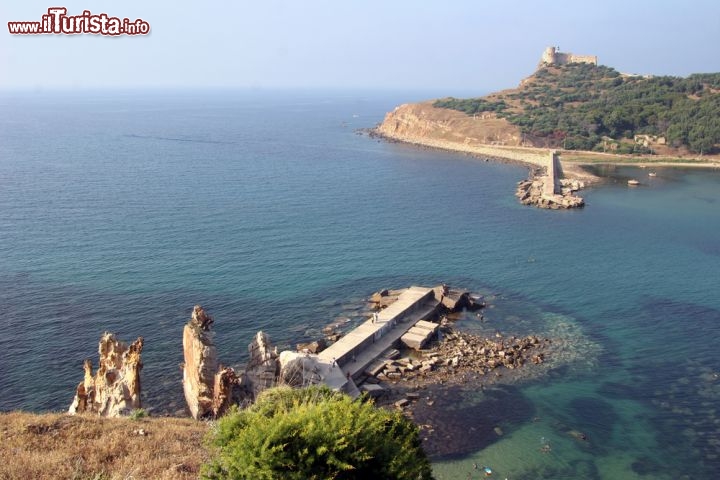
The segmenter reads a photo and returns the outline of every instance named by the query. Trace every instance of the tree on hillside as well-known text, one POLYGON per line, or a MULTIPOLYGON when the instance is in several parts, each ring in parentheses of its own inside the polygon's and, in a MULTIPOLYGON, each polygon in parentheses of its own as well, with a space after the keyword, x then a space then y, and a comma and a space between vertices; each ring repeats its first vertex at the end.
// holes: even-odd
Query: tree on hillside
MULTIPOLYGON (((648 77, 630 76, 624 77, 611 68, 586 64, 569 64, 564 66, 539 69, 529 81, 510 93, 499 93, 487 98, 460 99, 451 98, 435 101, 434 107, 459 110, 471 115, 479 112, 494 111, 496 115, 519 127, 522 133, 545 139, 551 145, 565 148, 586 150, 603 148, 602 137, 607 136, 617 140, 624 138, 631 139, 638 134, 664 136, 673 147, 685 146, 697 154, 717 152, 720 141, 720 73, 696 74, 686 78, 668 76, 648 77), (559 130, 568 134, 560 139, 555 133, 559 130)), ((642 149, 633 148, 632 153, 641 153, 642 149)))
POLYGON ((432 479, 430 463, 421 447, 417 427, 399 413, 377 408, 370 403, 363 403, 323 387, 300 389, 280 387, 264 392, 253 406, 246 410, 235 411, 220 420, 208 439, 215 456, 203 469, 203 479, 245 479, 260 480, 283 479, 332 479, 343 480, 376 478, 405 480, 432 479))

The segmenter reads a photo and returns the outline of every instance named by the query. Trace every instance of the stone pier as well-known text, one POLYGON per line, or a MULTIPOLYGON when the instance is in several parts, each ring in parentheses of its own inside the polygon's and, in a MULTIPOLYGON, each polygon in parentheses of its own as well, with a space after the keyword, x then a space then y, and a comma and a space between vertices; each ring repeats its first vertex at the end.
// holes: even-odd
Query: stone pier
POLYGON ((543 187, 543 194, 553 196, 562 193, 562 187, 560 183, 560 179, 563 175, 562 168, 559 157, 559 153, 556 151, 551 151, 549 158, 548 165, 546 169, 546 176, 543 187))
POLYGON ((573 193, 581 187, 580 183, 562 179, 563 174, 558 152, 551 150, 545 170, 545 175, 536 175, 527 180, 518 182, 516 196, 523 205, 533 205, 540 208, 553 209, 579 208, 584 206, 584 200, 573 193))
POLYGON ((372 318, 364 322, 318 355, 318 359, 324 368, 323 382, 334 389, 342 390, 356 397, 359 393, 352 379, 363 375, 368 366, 395 344, 412 328, 420 321, 431 316, 439 306, 439 302, 435 297, 434 289, 414 286, 403 292, 395 302, 377 314, 377 322, 372 318))

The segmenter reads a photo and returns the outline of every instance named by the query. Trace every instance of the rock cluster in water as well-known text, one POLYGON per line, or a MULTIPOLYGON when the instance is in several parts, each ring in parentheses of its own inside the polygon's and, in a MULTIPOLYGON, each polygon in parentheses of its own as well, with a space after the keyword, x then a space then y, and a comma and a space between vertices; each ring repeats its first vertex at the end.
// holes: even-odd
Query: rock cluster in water
POLYGON ((377 375, 378 380, 416 379, 429 376, 448 379, 466 373, 485 375, 501 367, 512 369, 520 368, 528 362, 539 364, 544 362, 543 348, 550 343, 550 339, 541 339, 533 335, 522 338, 512 337, 507 339, 501 338, 496 340, 488 339, 467 333, 452 331, 446 331, 443 341, 423 353, 422 359, 403 358, 394 360, 387 360, 383 369, 377 375))
MULTIPOLYGON (((393 352, 395 359, 388 359, 379 374, 365 379, 369 383, 378 383, 378 405, 399 410, 419 426, 424 447, 429 455, 455 455, 461 452, 470 452, 482 448, 504 433, 497 423, 504 416, 499 413, 503 407, 495 404, 494 413, 488 412, 488 393, 495 395, 503 389, 498 385, 508 385, 522 380, 535 378, 548 368, 545 363, 552 341, 533 335, 491 339, 463 332, 453 331, 448 325, 441 330, 445 332, 443 340, 413 356, 401 357, 399 351, 393 352), (482 398, 482 407, 467 405, 460 406, 461 401, 451 399, 454 389, 471 390, 482 398), (473 437, 470 441, 457 433, 467 432, 469 427, 473 432, 473 437), (477 414, 470 418, 458 413, 457 409, 477 414)), ((503 408, 516 408, 517 397, 504 398, 503 408)))
POLYGON ((529 179, 521 181, 517 184, 516 196, 522 205, 529 205, 547 209, 561 209, 580 208, 584 206, 584 199, 573 193, 585 187, 582 181, 565 179, 560 180, 562 187, 562 193, 552 195, 545 193, 545 183, 548 177, 540 176, 534 176, 529 179))
POLYGON ((140 373, 142 366, 141 354, 143 346, 143 337, 139 338, 129 346, 118 340, 114 334, 105 332, 101 337, 98 348, 99 356, 99 366, 95 375, 92 374, 92 363, 89 359, 84 362, 85 379, 77 385, 75 397, 67 413, 71 414, 82 413, 94 413, 106 417, 117 417, 130 414, 133 410, 141 407, 141 394, 140 373))

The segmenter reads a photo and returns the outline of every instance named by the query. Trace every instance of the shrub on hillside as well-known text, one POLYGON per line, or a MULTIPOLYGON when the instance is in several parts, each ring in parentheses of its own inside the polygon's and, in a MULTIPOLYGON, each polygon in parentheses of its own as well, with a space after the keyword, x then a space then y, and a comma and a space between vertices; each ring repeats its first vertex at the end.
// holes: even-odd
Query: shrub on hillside
POLYGON ((374 478, 406 480, 432 479, 430 463, 421 447, 417 428, 399 413, 380 409, 369 403, 354 401, 345 395, 323 388, 292 389, 282 387, 265 391, 253 406, 246 410, 232 412, 220 420, 208 439, 215 456, 203 469, 203 479, 251 479, 255 480, 286 479, 365 479, 374 478))

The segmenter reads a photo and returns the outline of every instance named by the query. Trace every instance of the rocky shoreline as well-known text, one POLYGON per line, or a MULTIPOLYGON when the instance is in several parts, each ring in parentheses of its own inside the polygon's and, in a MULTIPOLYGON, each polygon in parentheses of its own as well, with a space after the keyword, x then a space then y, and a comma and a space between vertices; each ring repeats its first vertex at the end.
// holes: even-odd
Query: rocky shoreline
POLYGON ((514 147, 514 149, 504 149, 498 146, 457 144, 453 142, 419 137, 410 137, 396 135, 383 131, 382 124, 372 129, 363 130, 359 133, 367 134, 371 137, 391 142, 408 144, 425 149, 430 149, 467 154, 485 161, 521 165, 530 168, 529 179, 518 182, 515 195, 522 204, 547 209, 562 209, 581 208, 585 206, 584 199, 574 194, 585 187, 585 182, 577 178, 561 178, 562 190, 557 193, 548 194, 544 185, 549 181, 545 171, 547 167, 547 155, 543 156, 540 149, 528 148, 526 152, 519 152, 524 147, 514 147))
POLYGON ((500 147, 490 146, 485 146, 481 149, 478 147, 474 147, 443 141, 427 139, 403 137, 391 135, 380 130, 379 126, 372 128, 358 129, 358 134, 365 135, 376 140, 391 143, 410 145, 423 150, 449 152, 467 155, 487 162, 491 162, 528 167, 533 171, 542 165, 540 160, 531 160, 529 157, 515 156, 508 154, 508 150, 504 150, 500 147))
MULTIPOLYGON (((435 334, 432 340, 416 347, 401 343, 379 355, 373 363, 348 382, 364 391, 382 408, 398 409, 419 425, 426 450, 433 456, 454 455, 472 446, 459 439, 447 439, 461 426, 452 410, 455 401, 449 391, 472 392, 472 396, 499 403, 493 416, 480 415, 475 421, 483 433, 477 440, 488 441, 498 435, 496 428, 505 414, 502 403, 520 401, 513 392, 514 385, 537 379, 564 362, 561 350, 567 343, 562 334, 546 331, 545 336, 529 333, 518 335, 499 333, 478 335, 455 329, 454 320, 469 315, 484 323, 482 309, 486 307, 484 299, 443 285, 433 289, 438 308, 434 310, 435 334)), ((244 368, 230 368, 220 363, 212 329, 214 321, 200 306, 195 306, 183 332, 183 389, 188 413, 196 420, 219 418, 232 405, 244 406, 252 403, 261 391, 279 384, 298 388, 327 382, 326 378, 334 369, 344 380, 345 370, 318 364, 317 354, 348 333, 342 330, 351 324, 336 321, 327 326, 315 341, 297 344, 297 351, 278 352, 264 332, 258 332, 248 347, 249 359, 244 368)), ((140 379, 142 339, 128 347, 107 332, 101 339, 99 347, 101 369, 94 378, 86 362, 86 378, 79 386, 69 413, 86 412, 108 417, 129 416, 134 410, 145 406, 140 404, 140 379)), ((403 290, 378 291, 368 299, 368 312, 378 312, 390 306, 402 295, 403 290)))

